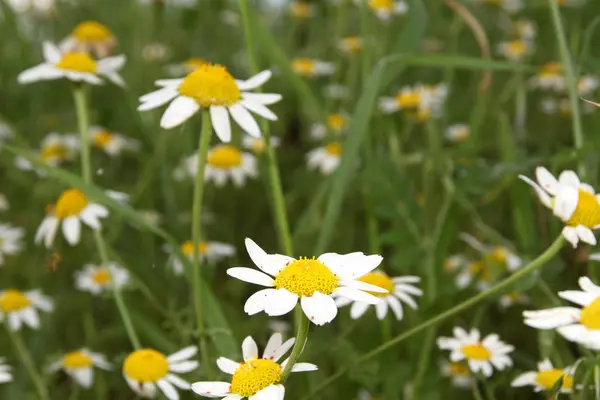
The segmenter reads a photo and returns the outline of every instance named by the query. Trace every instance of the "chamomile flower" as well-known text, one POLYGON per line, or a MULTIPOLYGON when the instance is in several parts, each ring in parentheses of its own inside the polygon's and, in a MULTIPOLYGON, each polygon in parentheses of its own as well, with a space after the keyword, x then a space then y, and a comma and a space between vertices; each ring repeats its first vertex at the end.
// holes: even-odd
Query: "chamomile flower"
POLYGON ((22 84, 26 84, 44 80, 55 80, 65 78, 74 82, 81 82, 98 85, 103 83, 102 77, 106 78, 117 85, 124 86, 124 83, 117 71, 121 69, 125 62, 125 56, 121 55, 107 58, 97 61, 92 58, 85 52, 71 52, 63 53, 53 44, 49 42, 43 42, 43 52, 45 61, 41 64, 26 70, 20 73, 17 78, 18 82, 22 84))
POLYGON ((4 357, 0 357, 0 384, 10 382, 14 379, 13 378, 11 371, 11 367, 9 365, 5 364, 5 359, 4 357))
POLYGON ((211 64, 204 64, 184 78, 159 80, 154 83, 162 88, 139 98, 141 103, 137 110, 143 111, 150 110, 171 102, 162 116, 160 126, 166 129, 171 129, 181 124, 202 109, 208 109, 213 128, 218 137, 224 142, 229 142, 231 138, 230 116, 246 132, 257 137, 261 135, 260 128, 250 111, 270 120, 277 120, 277 116, 265 106, 278 102, 282 96, 278 94, 268 94, 247 92, 259 87, 269 80, 272 74, 268 69, 245 81, 235 80, 224 66, 211 64))
POLYGON ((470 388, 472 385, 474 380, 468 368, 464 362, 449 362, 445 360, 440 364, 440 370, 443 376, 450 377, 452 382, 453 386, 460 388, 470 388))
MULTIPOLYGON (((261 137, 257 138, 247 134, 242 137, 242 143, 243 147, 251 151, 256 155, 263 154, 266 149, 266 143, 265 139, 261 137)), ((279 147, 281 141, 279 137, 271 136, 270 141, 271 148, 275 148, 279 147)))
POLYGON ((35 13, 33 14, 49 15, 55 8, 56 0, 7 0, 7 4, 12 8, 15 13, 22 14, 35 13))
POLYGON ((389 21, 393 15, 405 15, 408 11, 408 7, 407 3, 403 0, 368 0, 368 6, 372 11, 380 20, 385 21, 389 21))
POLYGON ((48 297, 42 294, 41 290, 34 290, 23 292, 16 289, 0 290, 0 323, 6 319, 9 327, 12 331, 16 331, 20 330, 23 324, 28 326, 33 329, 39 329, 40 325, 38 310, 49 312, 53 311, 54 307, 53 301, 48 297))
POLYGON ((560 390, 561 393, 571 393, 573 390, 573 377, 574 371, 572 367, 568 367, 563 369, 554 368, 550 360, 546 359, 538 363, 538 370, 523 373, 518 376, 512 381, 511 386, 514 387, 533 386, 535 392, 546 391, 551 391, 557 382, 562 378, 562 384, 560 390))
POLYGON ((363 45, 363 41, 361 37, 355 36, 349 36, 344 38, 343 38, 338 42, 337 46, 339 50, 347 54, 354 55, 358 54, 361 52, 363 45))
POLYGON ((478 329, 472 329, 467 333, 463 328, 455 327, 453 331, 455 337, 441 337, 437 339, 437 344, 440 349, 445 350, 450 350, 450 362, 457 362, 466 360, 470 370, 474 373, 482 372, 484 376, 489 377, 493 374, 493 369, 502 370, 508 367, 512 366, 512 359, 507 355, 514 350, 514 347, 506 344, 500 340, 497 334, 488 334, 482 341, 478 329))
POLYGON ((396 97, 383 97, 379 99, 379 108, 385 114, 389 114, 401 111, 409 112, 417 116, 418 120, 426 120, 430 118, 439 116, 443 105, 447 99, 448 90, 446 84, 429 85, 419 84, 412 86, 406 86, 396 93, 396 97))
POLYGON ((343 112, 338 113, 333 113, 328 115, 326 123, 316 123, 312 125, 310 131, 310 135, 311 139, 316 140, 322 140, 326 138, 329 131, 335 135, 338 135, 344 133, 348 126, 349 121, 349 117, 343 112))
POLYGON ((513 27, 516 34, 518 38, 522 40, 529 41, 533 41, 537 34, 537 26, 535 21, 528 20, 524 19, 521 19, 514 22, 513 27))
POLYGON ((81 235, 81 224, 82 222, 94 230, 101 229, 100 218, 106 218, 109 213, 107 208, 99 204, 90 202, 85 194, 74 187, 63 192, 59 197, 55 205, 50 210, 44 218, 37 231, 35 237, 35 242, 39 243, 43 241, 46 247, 50 248, 55 238, 57 232, 60 225, 62 225, 63 234, 68 243, 73 246, 79 243, 81 235))
POLYGON ((534 188, 542 204, 553 211, 553 214, 563 221, 566 225, 562 231, 563 236, 576 248, 580 240, 594 246, 597 242, 592 230, 600 227, 600 201, 593 188, 589 184, 581 183, 575 172, 568 170, 561 172, 558 180, 546 169, 538 166, 535 171, 537 183, 522 175, 518 177, 534 188))
POLYGON ((500 297, 499 303, 502 309, 506 309, 514 305, 519 304, 523 305, 524 304, 529 304, 530 300, 529 296, 523 293, 519 292, 512 292, 504 294, 500 297))
POLYGON ((14 255, 21 251, 23 245, 22 240, 25 233, 24 229, 19 227, 15 227, 9 224, 4 223, 0 223, 0 266, 4 265, 4 257, 14 255))
MULTIPOLYGON (((42 142, 40 150, 34 153, 45 163, 52 166, 58 166, 70 161, 73 161, 78 154, 81 148, 78 136, 73 134, 60 134, 53 132, 46 135, 42 142)), ((41 169, 35 168, 29 160, 23 157, 17 156, 14 161, 16 167, 24 171, 34 170, 41 176, 47 174, 41 169)))
POLYGON ((596 317, 600 311, 600 287, 596 285, 587 277, 581 277, 578 282, 582 291, 572 290, 559 292, 558 296, 583 307, 581 309, 574 307, 558 307, 549 309, 534 311, 524 311, 523 314, 525 324, 537 329, 555 329, 566 339, 594 350, 600 350, 600 320, 596 317))
POLYGON ((7 198, 4 194, 0 193, 0 212, 8 211, 10 207, 10 204, 7 198))
POLYGON ((247 282, 268 287, 253 294, 246 302, 244 309, 247 314, 253 315, 263 311, 270 316, 282 316, 293 310, 299 300, 303 311, 310 321, 317 325, 323 325, 333 320, 337 314, 337 306, 331 294, 376 305, 381 299, 367 292, 385 293, 386 289, 357 280, 374 269, 382 262, 382 257, 378 255, 367 256, 362 253, 352 253, 344 255, 333 253, 327 253, 313 259, 303 258, 297 259, 277 254, 268 254, 248 237, 245 242, 249 256, 260 271, 250 268, 231 268, 226 271, 228 275, 247 282))
POLYGON ((81 52, 94 53, 97 57, 102 58, 106 57, 112 53, 116 43, 116 39, 108 27, 96 21, 84 21, 77 25, 69 35, 58 45, 63 52, 81 52))
POLYGON ((498 7, 507 12, 512 13, 516 12, 522 9, 523 5, 522 0, 474 0, 480 3, 498 7))
POLYGON ((467 258, 464 256, 460 254, 455 254, 450 256, 445 259, 443 267, 445 272, 451 272, 455 271, 469 262, 467 258))
POLYGON ((463 289, 469 286, 473 281, 477 280, 476 286, 479 291, 487 290, 490 286, 492 280, 489 265, 482 260, 471 261, 467 260, 464 264, 461 265, 461 271, 455 276, 455 284, 459 289, 463 289))
POLYGON ((446 130, 445 135, 446 139, 452 142, 459 143, 466 141, 470 135, 470 126, 466 124, 456 124, 449 126, 446 130))
POLYGON ((118 156, 126 151, 130 151, 134 152, 139 150, 140 146, 139 141, 132 139, 118 133, 112 132, 102 127, 95 126, 90 128, 90 140, 92 145, 97 148, 100 149, 110 156, 118 156))
POLYGON ((523 260, 506 247, 483 244, 474 237, 466 233, 461 233, 460 238, 474 249, 481 253, 482 259, 486 262, 498 263, 508 271, 513 272, 518 269, 523 265, 523 260))
POLYGON ((556 62, 551 62, 543 65, 539 72, 529 80, 529 86, 535 89, 552 90, 558 92, 563 92, 566 86, 562 65, 556 62))
MULTIPOLYGON (((192 384, 192 389, 195 393, 205 397, 214 398, 224 398, 228 400, 240 400, 244 398, 255 400, 283 400, 285 389, 281 383, 282 373, 286 366, 288 359, 279 364, 279 360, 293 347, 295 339, 291 338, 284 342, 281 334, 275 333, 270 338, 261 357, 259 357, 258 346, 251 336, 246 337, 242 344, 243 361, 240 363, 221 356, 217 361, 217 365, 222 372, 233 376, 230 382, 197 382, 192 384)), ((308 363, 297 363, 292 366, 291 372, 303 372, 314 371, 318 369, 316 365, 308 363)))
POLYGON ((130 280, 129 272, 125 269, 121 267, 116 263, 112 262, 105 266, 101 266, 90 264, 85 265, 82 271, 75 271, 75 285, 78 290, 89 292, 94 295, 98 295, 104 292, 111 290, 113 284, 116 288, 120 288, 128 284, 130 280))
POLYGON ((295 0, 290 2, 289 9, 291 15, 296 18, 311 18, 314 14, 314 5, 306 1, 299 1, 295 0))
POLYGON ((307 153, 307 165, 309 169, 316 169, 325 175, 330 175, 335 171, 341 162, 342 150, 341 144, 337 142, 333 142, 324 146, 316 148, 307 153))
POLYGON ((176 388, 183 390, 190 390, 190 384, 175 374, 190 372, 198 367, 199 363, 189 359, 196 355, 198 347, 190 346, 168 356, 154 349, 148 348, 137 350, 129 354, 124 361, 122 371, 125 379, 132 390, 141 397, 155 398, 159 389, 168 400, 179 400, 179 395, 176 388))
POLYGON ((105 370, 110 370, 111 366, 103 354, 92 352, 85 348, 83 348, 78 350, 67 353, 49 367, 50 372, 55 372, 59 370, 63 370, 68 375, 72 378, 81 386, 85 388, 89 388, 93 385, 94 379, 94 367, 95 367, 105 370))
MULTIPOLYGON (((198 245, 199 258, 202 263, 214 264, 225 258, 232 257, 235 253, 235 247, 232 245, 227 243, 215 241, 200 241, 198 245)), ((184 271, 184 265, 178 257, 174 254, 170 245, 165 245, 164 250, 170 253, 168 264, 176 275, 182 275, 184 271)), ((194 248, 192 240, 188 240, 180 245, 179 250, 190 260, 192 260, 194 255, 194 248)))
POLYGON ((584 96, 588 96, 597 90, 600 85, 600 81, 597 76, 589 75, 583 75, 578 81, 578 89, 579 95, 584 96))
POLYGON ((291 65, 293 70, 299 75, 305 77, 318 77, 322 76, 331 75, 335 70, 334 63, 315 59, 305 58, 297 58, 293 60, 291 65))
MULTIPOLYGON (((411 296, 421 296, 423 291, 414 286, 414 284, 420 282, 420 278, 416 276, 406 276, 393 278, 381 271, 375 271, 366 274, 357 280, 380 287, 388 291, 387 293, 369 292, 371 294, 381 299, 375 306, 376 315, 379 320, 383 320, 387 315, 390 308, 398 321, 402 320, 403 316, 402 301, 413 309, 417 309, 417 304, 411 296)), ((340 297, 335 299, 338 308, 352 303, 350 314, 352 319, 359 319, 370 308, 371 304, 353 300, 344 297, 340 297)))
POLYGON ((517 62, 522 60, 533 51, 533 44, 528 41, 520 39, 514 39, 516 40, 502 42, 497 45, 497 52, 509 60, 517 62))

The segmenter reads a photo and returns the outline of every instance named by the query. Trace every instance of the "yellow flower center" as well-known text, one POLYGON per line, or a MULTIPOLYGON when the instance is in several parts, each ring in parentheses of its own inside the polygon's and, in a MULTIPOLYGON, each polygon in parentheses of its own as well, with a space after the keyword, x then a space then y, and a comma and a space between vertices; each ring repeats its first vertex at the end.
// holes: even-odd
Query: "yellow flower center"
POLYGON ((394 291, 395 285, 392 279, 386 274, 382 272, 372 272, 365 275, 359 279, 360 281, 380 287, 387 290, 389 293, 383 293, 366 291, 374 296, 381 297, 386 297, 394 291))
POLYGON ((470 275, 473 276, 480 275, 481 279, 485 281, 489 280, 489 273, 488 269, 483 261, 475 261, 470 264, 469 269, 470 275))
POLYGON ((341 131, 345 126, 346 124, 346 119, 340 114, 330 114, 327 118, 327 123, 330 129, 337 132, 341 131))
POLYGON ((341 156, 342 152, 342 149, 340 144, 335 142, 327 145, 326 146, 326 150, 329 155, 338 157, 341 156))
POLYGON ((300 258, 291 262, 280 271, 275 280, 275 286, 277 289, 284 288, 291 292, 301 296, 310 297, 316 292, 324 294, 331 294, 338 286, 338 279, 329 268, 317 259, 300 258))
POLYGON ((62 364, 64 368, 69 369, 74 369, 87 368, 93 365, 93 361, 90 356, 80 351, 75 351, 66 354, 62 359, 62 364))
POLYGON ((113 141, 114 137, 111 133, 105 130, 95 132, 92 137, 92 142, 95 146, 100 148, 104 148, 107 146, 113 141))
POLYGON ((468 138, 469 134, 469 128, 465 127, 461 127, 460 129, 455 130, 454 135, 454 140, 461 142, 465 141, 468 138))
POLYGON ((472 360, 490 360, 491 356, 490 351, 480 344, 473 345, 467 345, 463 346, 461 350, 467 359, 472 360))
POLYGON ((84 208, 88 205, 88 200, 84 193, 77 189, 68 189, 61 194, 56 204, 54 212, 56 217, 60 219, 64 219, 73 216, 79 215, 84 208))
POLYGON ((224 66, 216 64, 202 64, 194 71, 187 75, 179 87, 179 92, 184 96, 192 98, 202 107, 207 108, 211 106, 229 106, 238 102, 241 98, 241 93, 239 88, 234 79, 224 66))
POLYGON ((92 278, 93 282, 97 284, 102 286, 107 285, 110 281, 111 278, 110 273, 107 268, 103 268, 95 271, 94 272, 92 278))
POLYGON ((292 69, 297 73, 301 75, 312 75, 315 71, 315 64, 312 59, 304 58, 297 58, 292 61, 292 69))
MULTIPOLYGON (((181 252, 185 254, 186 256, 191 257, 193 256, 194 248, 193 244, 191 240, 187 240, 189 241, 184 242, 180 247, 181 252)), ((198 245, 198 250, 200 254, 205 254, 208 249, 208 244, 205 242, 201 241, 198 245)))
POLYGON ((368 4, 371 9, 376 10, 391 10, 393 6, 393 0, 369 0, 368 4))
POLYGON ((153 349, 141 349, 130 354, 124 361, 123 370, 124 374, 129 378, 142 383, 151 382, 155 382, 167 376, 169 369, 168 361, 165 355, 153 349))
POLYGON ((41 151, 40 156, 44 161, 56 160, 60 161, 64 161, 67 157, 68 152, 66 148, 59 144, 51 144, 43 147, 41 151))
POLYGON ((582 225, 591 229, 600 224, 600 204, 594 195, 586 191, 579 189, 578 202, 577 206, 574 212, 566 223, 568 226, 575 226, 582 225))
POLYGON ((84 42, 100 42, 104 41, 111 40, 113 36, 110 30, 104 25, 95 21, 85 21, 81 23, 73 30, 72 35, 74 37, 78 40, 84 42))
POLYGON ((56 67, 65 70, 75 71, 85 73, 94 73, 97 71, 97 67, 96 63, 87 53, 79 52, 72 52, 64 54, 61 60, 56 65, 56 67))
POLYGON ((542 67, 539 74, 544 77, 549 77, 558 75, 562 73, 562 66, 560 63, 554 62, 550 62, 552 63, 547 63, 544 65, 542 67))
POLYGON ((251 397, 261 390, 273 384, 279 383, 281 379, 281 374, 282 370, 280 364, 268 359, 257 359, 246 362, 243 362, 235 371, 232 378, 230 392, 246 397, 251 397))
POLYGON ((343 39, 343 43, 346 50, 351 53, 357 53, 361 51, 362 47, 362 39, 356 36, 352 36, 343 39))
POLYGON ((598 297, 590 304, 582 309, 580 317, 580 322, 589 329, 594 330, 600 330, 600 297, 598 297))
POLYGON ((396 103, 403 109, 416 109, 420 106, 421 98, 419 92, 410 90, 412 91, 403 91, 399 93, 396 97, 396 103))
POLYGON ((259 154, 263 153, 266 147, 266 144, 264 139, 260 138, 256 138, 254 139, 253 139, 250 145, 251 150, 255 153, 259 154))
POLYGON ((183 63, 186 70, 190 73, 205 65, 210 64, 210 63, 205 60, 205 59, 197 57, 193 57, 188 59, 183 63))
POLYGON ((207 157, 207 163, 212 166, 216 168, 225 169, 229 169, 238 166, 242 165, 242 152, 233 146, 229 145, 219 145, 212 149, 209 153, 207 157))
POLYGON ((305 18, 309 16, 310 16, 311 6, 308 2, 300 1, 293 1, 290 6, 290 10, 293 16, 301 18, 305 18))
POLYGON ((547 389, 553 388, 556 383, 563 376, 562 388, 569 389, 573 388, 573 379, 570 375, 565 375, 564 370, 556 369, 549 370, 538 372, 535 379, 536 383, 543 387, 547 389))
POLYGON ((23 292, 13 289, 6 289, 0 297, 0 308, 4 313, 8 313, 18 311, 31 305, 31 302, 26 296, 23 292))
POLYGON ((469 375, 469 371, 467 367, 465 367, 462 363, 456 362, 452 362, 454 363, 450 363, 449 368, 450 375, 457 377, 460 376, 465 376, 469 375))
POLYGON ((506 264, 506 251, 503 247, 499 246, 498 245, 495 249, 490 252, 486 254, 485 258, 489 261, 501 264, 506 264))
POLYGON ((515 41, 508 42, 506 47, 507 51, 507 55, 508 54, 514 57, 520 57, 524 55, 526 53, 527 49, 527 44, 523 41, 519 40, 515 40, 515 41))

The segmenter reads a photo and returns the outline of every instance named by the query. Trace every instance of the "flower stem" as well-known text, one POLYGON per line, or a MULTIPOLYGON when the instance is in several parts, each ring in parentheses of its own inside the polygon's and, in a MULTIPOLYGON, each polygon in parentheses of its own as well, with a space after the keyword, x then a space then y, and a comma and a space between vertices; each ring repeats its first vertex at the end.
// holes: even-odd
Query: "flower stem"
POLYGON ((38 394, 39 399, 44 400, 50 400, 47 389, 41 376, 37 370, 30 354, 27 349, 27 348, 18 332, 12 331, 8 325, 8 321, 4 323, 9 336, 13 344, 33 383, 38 394))
POLYGON ((503 291, 512 285, 540 268, 556 255, 565 243, 564 237, 561 234, 545 251, 530 263, 513 274, 489 289, 476 295, 457 305, 431 318, 417 326, 402 333, 391 340, 377 347, 371 351, 359 357, 342 368, 319 385, 310 393, 304 397, 305 400, 312 399, 314 394, 327 387, 333 382, 342 376, 353 366, 366 361, 383 352, 410 337, 426 329, 474 306, 486 299, 503 291))
POLYGON ((200 262, 199 244, 201 239, 201 214, 204 190, 204 174, 208 150, 212 134, 211 120, 208 111, 203 110, 202 115, 202 124, 197 155, 197 166, 195 180, 192 213, 192 230, 193 256, 192 260, 193 272, 193 290, 200 349, 202 356, 205 371, 209 371, 211 365, 208 356, 206 338, 204 332, 204 320, 202 300, 202 274, 200 262))
POLYGON ((283 384, 291 372, 293 367, 298 360, 304 348, 307 340, 309 329, 310 320, 303 316, 300 320, 297 332, 296 339, 295 343, 290 356, 281 376, 281 381, 283 384))

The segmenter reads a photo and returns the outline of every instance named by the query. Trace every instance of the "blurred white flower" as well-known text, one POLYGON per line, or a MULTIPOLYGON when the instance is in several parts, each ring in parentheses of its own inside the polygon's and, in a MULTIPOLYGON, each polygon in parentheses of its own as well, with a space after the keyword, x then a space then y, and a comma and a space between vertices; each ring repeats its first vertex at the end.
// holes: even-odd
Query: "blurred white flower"
POLYGON ((4 194, 0 193, 0 212, 2 212, 6 211, 10 209, 10 204, 7 198, 4 194))
POLYGON ((559 393, 571 393, 573 390, 573 381, 574 369, 571 367, 567 367, 563 369, 554 368, 550 360, 546 359, 538 363, 538 371, 531 371, 520 374, 512 381, 511 386, 516 387, 529 386, 533 386, 535 392, 546 391, 551 391, 559 380, 562 379, 562 382, 559 393))
POLYGON ((466 141, 470 135, 470 126, 466 124, 455 124, 447 127, 445 134, 446 139, 452 142, 458 142, 458 143, 466 141))
MULTIPOLYGON (((247 134, 245 134, 242 139, 242 143, 243 147, 251 151, 255 154, 261 154, 265 152, 266 146, 265 139, 261 137, 257 138, 247 134)), ((275 148, 279 147, 281 141, 279 137, 271 136, 270 141, 271 148, 275 148)))
POLYGON ((158 42, 153 42, 145 45, 142 49, 142 58, 147 62, 152 63, 157 62, 157 63, 165 61, 170 56, 171 50, 168 45, 158 42))
MULTIPOLYGON (((540 108, 544 113, 552 115, 558 114, 559 115, 570 118, 572 115, 572 111, 571 104, 569 98, 555 98, 549 97, 542 99, 540 104, 540 108)), ((589 114, 595 111, 595 106, 591 104, 586 102, 581 102, 579 109, 582 114, 589 114)))
POLYGON ((55 9, 56 0, 7 0, 6 3, 12 8, 15 13, 20 14, 28 14, 30 13, 43 15, 47 15, 55 9))
POLYGON ((591 75, 583 75, 578 81, 578 91, 580 96, 590 96, 593 92, 597 90, 600 85, 600 81, 597 76, 591 75))
POLYGON ((525 40, 517 39, 515 40, 502 42, 497 45, 497 52, 509 60, 514 61, 519 61, 523 60, 526 56, 532 53, 533 49, 533 43, 525 40))
POLYGON ((403 0, 368 0, 368 6, 375 14, 379 19, 386 22, 390 20, 392 16, 397 15, 405 15, 408 11, 408 4, 403 0))
MULTIPOLYGON (((73 161, 80 151, 80 141, 77 135, 71 134, 60 134, 53 132, 46 135, 41 144, 40 150, 33 153, 45 163, 52 166, 58 166, 66 162, 73 161)), ((18 156, 14 159, 15 166, 20 169, 25 171, 34 170, 39 176, 45 176, 46 172, 40 168, 36 168, 29 160, 24 157, 18 156)))
POLYGON ((12 138, 13 136, 12 128, 7 124, 0 120, 0 143, 7 140, 12 138))
POLYGON ((514 22, 513 25, 514 30, 519 38, 526 41, 532 41, 536 38, 537 32, 537 26, 535 21, 525 19, 521 19, 514 22))
POLYGON ((506 309, 516 304, 529 304, 530 300, 529 296, 523 293, 517 292, 511 292, 502 295, 499 301, 500 306, 504 309, 506 309))
POLYGON ((52 300, 48 297, 42 294, 41 290, 33 290, 24 292, 14 289, 0 290, 0 323, 6 319, 8 323, 8 327, 13 331, 19 331, 24 324, 35 330, 40 329, 40 323, 38 311, 50 312, 54 310, 54 305, 52 300))
POLYGON ((341 162, 342 150, 341 144, 334 142, 321 147, 316 148, 307 153, 307 164, 309 169, 318 169, 323 175, 329 175, 335 171, 341 162))
MULTIPOLYGON (((215 241, 199 241, 198 246, 199 258, 201 263, 214 264, 227 257, 232 257, 235 253, 235 247, 232 245, 227 243, 215 241)), ((176 275, 182 275, 184 271, 184 265, 174 252, 172 248, 169 244, 165 244, 163 248, 169 255, 168 264, 176 275)), ((188 240, 180 245, 179 250, 191 261, 193 258, 195 249, 191 240, 188 240)))
POLYGON ((339 50, 347 54, 357 54, 361 52, 363 45, 363 41, 361 37, 355 36, 349 36, 343 38, 339 40, 337 46, 339 50))
POLYGON ((326 138, 329 131, 335 135, 343 134, 346 130, 349 122, 349 118, 344 111, 338 113, 333 113, 328 115, 326 123, 316 123, 312 125, 310 131, 310 135, 311 139, 316 140, 322 140, 326 138))
POLYGON ((451 377, 452 382, 453 386, 461 388, 470 388, 474 381, 473 377, 467 367, 465 362, 449 362, 445 360, 440 364, 440 369, 443 376, 451 377))
POLYGON ((85 265, 82 271, 75 271, 75 285, 78 290, 89 292, 94 295, 98 295, 106 291, 110 291, 113 285, 117 288, 121 288, 129 283, 130 279, 129 272, 114 262, 107 265, 109 266, 101 266, 90 264, 85 265))
POLYGON ((0 357, 0 384, 10 382, 14 379, 13 378, 11 371, 11 367, 9 365, 5 364, 5 359, 4 357, 0 357))
POLYGON ((486 261, 502 264, 508 271, 512 272, 523 266, 523 260, 506 247, 502 246, 488 245, 482 243, 473 236, 463 232, 464 233, 460 233, 460 239, 471 246, 474 249, 481 253, 483 260, 486 261))
POLYGON ((0 223, 0 266, 4 265, 4 257, 7 256, 14 255, 21 251, 23 247, 22 239, 25 234, 25 230, 19 227, 15 227, 9 224, 4 223, 0 223))
POLYGON ((107 361, 105 356, 99 353, 92 352, 85 348, 67 353, 49 367, 50 372, 55 372, 59 370, 63 370, 68 375, 74 379, 78 384, 86 389, 92 387, 94 380, 94 367, 106 370, 110 370, 111 366, 107 361))
POLYGON ((71 33, 59 45, 60 50, 64 53, 77 52, 93 53, 100 58, 104 58, 111 55, 116 44, 116 39, 107 26, 96 21, 84 21, 77 25, 71 33))
POLYGON ((139 141, 127 137, 121 134, 109 131, 105 128, 98 126, 94 126, 90 128, 90 139, 93 146, 102 150, 107 154, 111 156, 118 156, 127 151, 135 152, 139 150, 140 145, 139 141))
POLYGON ((563 92, 566 86, 561 63, 551 62, 543 65, 539 72, 529 80, 529 85, 535 89, 552 90, 558 92, 563 92))
POLYGON ((440 116, 445 102, 448 95, 448 89, 446 84, 429 85, 418 83, 412 86, 406 86, 396 93, 396 97, 381 97, 379 100, 379 108, 385 114, 389 114, 401 111, 405 111, 414 113, 419 121, 425 121, 433 117, 435 118, 440 116))
POLYGON ((306 77, 318 77, 322 76, 331 75, 335 71, 335 67, 333 63, 315 59, 305 58, 296 58, 292 60, 292 68, 298 75, 306 77))

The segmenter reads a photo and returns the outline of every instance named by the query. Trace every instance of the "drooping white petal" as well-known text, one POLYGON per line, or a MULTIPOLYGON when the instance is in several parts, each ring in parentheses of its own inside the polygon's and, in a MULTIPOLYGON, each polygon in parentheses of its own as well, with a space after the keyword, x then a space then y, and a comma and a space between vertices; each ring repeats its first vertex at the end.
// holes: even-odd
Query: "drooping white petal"
POLYGON ((168 380, 164 379, 161 379, 156 382, 156 384, 168 400, 179 400, 179 395, 176 389, 175 388, 168 380))
POLYGON ((43 54, 45 61, 51 64, 56 64, 60 62, 62 55, 60 51, 57 46, 52 43, 48 41, 44 41, 42 45, 43 45, 43 54))
POLYGON ((167 361, 170 363, 174 363, 182 361, 187 360, 196 355, 199 349, 195 346, 189 346, 172 354, 167 357, 167 361))
POLYGON ((242 106, 251 111, 268 120, 275 121, 279 118, 273 112, 265 106, 259 103, 248 100, 242 100, 240 103, 242 106))
POLYGON ((193 99, 185 96, 180 96, 174 99, 164 113, 160 122, 160 126, 165 129, 171 129, 183 123, 193 115, 200 109, 200 105, 193 99))
POLYGON ((524 323, 529 326, 539 329, 554 329, 561 326, 576 323, 579 319, 581 310, 573 307, 558 307, 549 309, 534 311, 524 311, 523 315, 525 319, 524 323))
POLYGON ((570 219, 577 207, 579 195, 577 187, 567 186, 561 186, 560 190, 555 198, 553 210, 554 215, 566 222, 570 219))
POLYGON ((269 299, 271 294, 275 293, 275 289, 264 289, 255 293, 248 298, 244 306, 244 311, 249 315, 254 315, 265 310, 266 305, 269 299))
POLYGON ((316 325, 323 325, 333 320, 337 314, 337 307, 332 297, 318 292, 314 292, 313 296, 301 298, 301 306, 306 316, 316 325))
POLYGON ((230 268, 227 270, 227 274, 232 277, 239 279, 246 282, 268 287, 272 287, 275 285, 275 281, 268 275, 260 271, 248 268, 240 267, 236 267, 234 268, 230 268))
POLYGON ((61 70, 51 65, 47 64, 41 64, 25 70, 17 76, 17 81, 21 84, 26 84, 34 82, 41 80, 49 80, 56 79, 60 78, 64 76, 64 72, 61 70))
POLYGON ((172 374, 168 374, 165 378, 167 380, 175 386, 181 389, 186 390, 190 390, 190 383, 181 378, 176 375, 172 374))
POLYGON ((285 390, 283 385, 277 384, 279 385, 271 385, 265 388, 258 392, 254 395, 249 397, 249 400, 283 400, 284 398, 285 390))
POLYGON ((250 101, 254 103, 258 103, 264 105, 271 105, 279 102, 282 98, 281 94, 264 93, 256 93, 246 92, 242 94, 242 98, 250 101))
POLYGON ((402 320, 403 316, 403 311, 402 306, 400 302, 396 297, 392 296, 388 296, 386 299, 395 316, 398 321, 402 320))
POLYGON ((298 301, 298 295, 290 292, 287 289, 281 288, 270 294, 269 295, 269 301, 265 305, 265 313, 270 316, 279 316, 284 315, 288 313, 293 310, 296 305, 298 301))
POLYGON ((265 70, 244 81, 238 79, 236 82, 238 86, 241 91, 252 90, 258 88, 270 79, 273 73, 269 70, 265 70))
POLYGON ((81 224, 78 216, 73 216, 65 219, 62 224, 62 228, 64 236, 68 243, 73 246, 79 243, 81 231, 81 224))
POLYGON ((176 363, 170 363, 169 366, 169 370, 170 372, 181 373, 187 373, 199 367, 199 363, 196 361, 189 360, 191 361, 184 361, 176 363))
POLYGON ((350 315, 352 319, 357 319, 361 317, 367 311, 370 306, 370 304, 369 303, 359 302, 354 302, 350 310, 350 315))
POLYGON ((78 368, 69 372, 73 377, 82 387, 86 388, 90 388, 93 384, 94 372, 92 367, 85 368, 78 368))
POLYGON ((596 245, 597 241, 592 231, 588 228, 582 225, 579 225, 575 227, 576 232, 578 236, 581 240, 582 241, 591 245, 596 245))
POLYGON ((256 121, 250 112, 240 104, 234 104, 228 107, 229 112, 238 125, 245 131, 252 136, 256 137, 260 137, 261 135, 260 129, 256 121))
POLYGON ((519 387, 531 385, 535 385, 536 383, 536 379, 537 373, 532 371, 518 375, 511 383, 511 387, 519 387))
POLYGON ((225 143, 230 142, 231 138, 231 128, 229 116, 228 112, 226 107, 222 106, 211 106, 209 109, 211 121, 216 134, 221 141, 225 143))
POLYGON ((579 237, 574 227, 569 226, 565 226, 562 231, 562 233, 566 240, 571 244, 573 248, 576 248, 579 242, 579 237))
POLYGON ((192 391, 200 395, 213 398, 220 397, 224 397, 230 393, 230 388, 231 384, 227 382, 196 382, 191 385, 192 391))
POLYGON ((538 197, 542 203, 544 205, 549 208, 552 208, 552 201, 550 197, 537 183, 533 181, 529 178, 523 175, 519 175, 518 177, 525 182, 531 186, 535 190, 538 197))
POLYGON ((362 302, 370 304, 377 304, 381 301, 379 298, 366 292, 356 289, 348 287, 339 287, 333 292, 338 295, 346 297, 356 301, 362 302))
POLYGON ((559 183, 556 179, 546 168, 542 167, 537 167, 535 171, 537 181, 542 188, 547 192, 553 196, 555 196, 557 192, 559 183))
POLYGON ((292 372, 303 372, 314 371, 318 370, 318 368, 315 364, 307 363, 297 363, 293 365, 291 373, 292 372))
POLYGON ((567 291, 562 291, 558 293, 560 297, 574 303, 582 306, 586 306, 595 300, 598 296, 591 293, 581 291, 569 290, 567 291))
POLYGON ((161 106, 169 102, 178 96, 178 92, 176 88, 165 88, 150 93, 140 97, 140 101, 143 103, 138 106, 138 111, 145 111, 153 109, 161 106))

